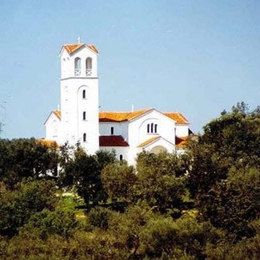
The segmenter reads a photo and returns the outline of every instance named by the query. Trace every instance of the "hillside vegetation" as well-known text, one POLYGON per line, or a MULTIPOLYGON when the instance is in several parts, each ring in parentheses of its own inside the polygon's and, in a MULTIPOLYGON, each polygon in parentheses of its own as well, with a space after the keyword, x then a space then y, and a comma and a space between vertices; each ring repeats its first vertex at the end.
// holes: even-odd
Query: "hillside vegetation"
POLYGON ((220 116, 207 124, 204 128, 204 133, 188 144, 187 152, 179 157, 174 154, 164 153, 157 155, 144 152, 138 155, 136 167, 129 166, 124 162, 115 160, 115 153, 99 152, 95 155, 87 155, 79 146, 73 151, 66 145, 57 149, 56 145, 45 144, 34 139, 0 140, 0 259, 163 259, 259 259, 260 253, 259 191, 260 183, 260 110, 249 111, 244 103, 239 103, 229 112, 224 111, 220 116))

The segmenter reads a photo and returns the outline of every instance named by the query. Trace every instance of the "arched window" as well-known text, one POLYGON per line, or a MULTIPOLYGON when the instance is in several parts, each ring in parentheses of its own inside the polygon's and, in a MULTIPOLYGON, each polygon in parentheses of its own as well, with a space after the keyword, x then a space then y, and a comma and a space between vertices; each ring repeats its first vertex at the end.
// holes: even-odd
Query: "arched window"
POLYGON ((83 90, 82 93, 82 98, 85 99, 86 99, 86 90, 83 90))
POLYGON ((84 110, 83 115, 83 120, 86 120, 86 112, 84 110))
POLYGON ((150 133, 150 124, 147 124, 147 133, 150 133))
POLYGON ((149 124, 147 124, 147 133, 156 134, 158 130, 158 125, 153 123, 149 124))
POLYGON ((119 158, 121 162, 123 159, 123 155, 121 154, 119 158))
POLYGON ((89 56, 86 60, 86 74, 87 76, 91 75, 92 69, 92 60, 89 56))
POLYGON ((80 76, 81 72, 81 60, 78 56, 77 58, 75 58, 74 62, 75 76, 80 76))
POLYGON ((83 136, 83 142, 86 142, 86 133, 84 133, 83 136))

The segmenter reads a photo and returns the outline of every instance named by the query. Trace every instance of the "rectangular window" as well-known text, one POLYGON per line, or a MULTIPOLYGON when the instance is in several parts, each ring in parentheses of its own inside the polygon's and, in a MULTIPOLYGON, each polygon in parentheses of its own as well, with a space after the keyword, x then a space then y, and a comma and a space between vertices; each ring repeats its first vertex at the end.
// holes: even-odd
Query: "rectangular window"
POLYGON ((157 124, 155 124, 154 128, 154 132, 157 133, 157 124))
POLYGON ((147 124, 147 133, 151 132, 150 131, 150 124, 147 124))
POLYGON ((151 127, 151 133, 155 132, 154 131, 154 124, 152 122, 151 127))
POLYGON ((114 127, 111 127, 111 135, 114 135, 114 127))

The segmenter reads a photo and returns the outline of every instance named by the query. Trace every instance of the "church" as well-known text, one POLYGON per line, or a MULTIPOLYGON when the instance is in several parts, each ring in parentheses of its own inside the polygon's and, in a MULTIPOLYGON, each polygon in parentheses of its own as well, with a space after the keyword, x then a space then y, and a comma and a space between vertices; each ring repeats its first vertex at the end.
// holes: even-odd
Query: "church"
POLYGON ((191 133, 188 120, 180 112, 162 112, 153 108, 120 112, 99 111, 99 89, 98 66, 98 51, 95 45, 89 44, 78 43, 76 44, 67 44, 62 46, 60 53, 61 74, 60 81, 60 109, 52 111, 49 115, 44 124, 46 129, 46 140, 51 140, 57 142, 60 146, 67 142, 70 146, 79 143, 88 154, 93 154, 99 150, 115 151, 116 155, 119 160, 125 160, 131 165, 135 164, 136 155, 144 150, 155 153, 168 152, 183 153, 188 138, 191 133))

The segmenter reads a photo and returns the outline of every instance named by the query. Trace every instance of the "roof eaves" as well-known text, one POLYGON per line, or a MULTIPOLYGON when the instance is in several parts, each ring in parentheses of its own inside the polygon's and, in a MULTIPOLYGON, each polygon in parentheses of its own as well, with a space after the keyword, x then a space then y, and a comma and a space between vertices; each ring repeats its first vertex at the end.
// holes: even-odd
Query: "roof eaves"
POLYGON ((48 116, 44 123, 45 126, 47 122, 51 115, 52 114, 53 114, 60 120, 61 120, 60 116, 57 115, 57 111, 56 110, 52 111, 51 111, 48 116))
POLYGON ((149 139, 145 141, 139 145, 137 146, 140 148, 144 148, 152 144, 157 141, 161 138, 163 137, 159 136, 155 136, 157 137, 152 137, 149 139))

